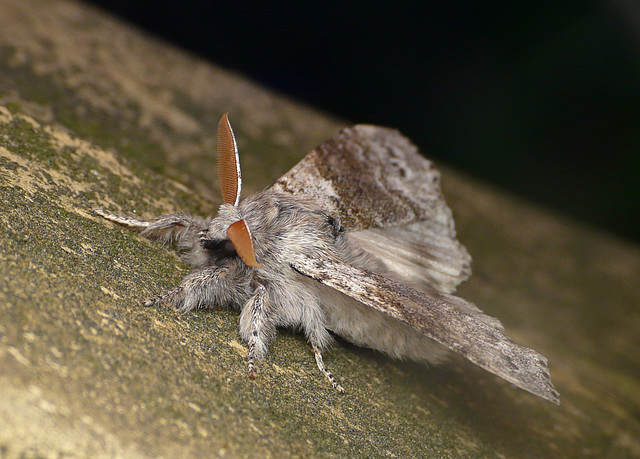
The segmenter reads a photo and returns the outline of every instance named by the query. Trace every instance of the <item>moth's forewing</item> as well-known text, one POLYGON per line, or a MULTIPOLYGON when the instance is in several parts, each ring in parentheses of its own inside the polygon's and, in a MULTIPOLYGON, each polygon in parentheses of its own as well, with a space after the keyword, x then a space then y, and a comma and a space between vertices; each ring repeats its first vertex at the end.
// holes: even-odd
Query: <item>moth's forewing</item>
MULTIPOLYGON (((430 295, 384 277, 339 261, 313 259, 301 254, 291 265, 295 270, 351 297, 418 330, 437 342, 462 355, 474 363, 525 390, 555 403, 559 403, 559 396, 551 382, 546 358, 533 350, 517 345, 504 335, 499 327, 495 326, 480 314, 470 314, 460 307, 467 301, 448 295, 430 295)), ((464 309, 478 309, 472 306, 464 309)))
POLYGON ((442 198, 439 187, 440 175, 431 162, 420 156, 416 147, 396 130, 368 125, 357 125, 343 130, 310 153, 273 185, 272 190, 313 198, 323 210, 339 215, 343 224, 349 231, 406 225, 412 222, 429 219, 439 226, 438 231, 452 233, 453 220, 442 198))
POLYGON ((426 283, 443 292, 450 293, 470 275, 470 257, 464 246, 456 240, 453 219, 440 190, 440 175, 431 162, 421 156, 416 146, 396 130, 368 125, 357 125, 343 130, 310 153, 275 183, 272 189, 313 200, 320 210, 340 216, 342 225, 349 231, 353 241, 383 261, 390 270, 398 273, 397 277, 413 284, 426 283))

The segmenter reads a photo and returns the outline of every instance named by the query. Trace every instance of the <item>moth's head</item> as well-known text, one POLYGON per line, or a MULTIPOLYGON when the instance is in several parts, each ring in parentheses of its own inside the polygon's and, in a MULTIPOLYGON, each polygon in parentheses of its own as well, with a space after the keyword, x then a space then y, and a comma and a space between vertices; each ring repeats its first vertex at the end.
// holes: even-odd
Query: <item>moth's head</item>
POLYGON ((210 250, 215 257, 224 259, 238 257, 248 266, 255 267, 261 267, 256 259, 251 232, 248 222, 237 214, 238 218, 233 220, 233 210, 238 208, 242 183, 238 151, 236 140, 228 118, 228 114, 224 114, 219 122, 217 143, 218 161, 218 174, 223 200, 227 207, 232 207, 227 213, 227 217, 220 216, 216 223, 222 223, 226 228, 223 235, 219 228, 211 228, 213 234, 201 239, 202 248, 210 250))
POLYGON ((338 219, 321 212, 313 205, 293 196, 268 190, 252 195, 240 203, 241 177, 237 145, 226 113, 220 121, 218 129, 218 175, 224 203, 220 208, 217 217, 212 220, 208 229, 200 234, 200 245, 209 252, 212 264, 219 266, 229 263, 237 263, 241 260, 246 266, 267 269, 277 269, 295 254, 330 256, 336 246, 344 239, 342 235, 344 231, 338 219))

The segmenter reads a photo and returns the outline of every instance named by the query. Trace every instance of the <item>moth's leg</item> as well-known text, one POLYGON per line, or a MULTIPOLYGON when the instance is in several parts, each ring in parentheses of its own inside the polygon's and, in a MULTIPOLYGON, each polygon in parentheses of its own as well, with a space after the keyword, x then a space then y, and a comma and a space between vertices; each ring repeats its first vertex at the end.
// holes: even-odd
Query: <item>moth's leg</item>
POLYGON ((186 231, 192 229, 196 231, 204 231, 207 227, 207 223, 205 220, 182 213, 177 213, 161 216, 149 221, 145 221, 110 213, 100 209, 93 209, 94 213, 108 220, 127 228, 140 231, 142 235, 148 238, 169 241, 174 241, 180 237, 186 231))
POLYGON ((314 352, 317 365, 319 369, 329 381, 334 389, 341 393, 345 392, 344 388, 338 384, 334 377, 325 367, 321 351, 316 345, 312 343, 313 352, 314 352))
POLYGON ((263 356, 266 350, 269 326, 265 311, 266 307, 265 303, 266 289, 263 284, 258 284, 254 294, 243 309, 243 312, 247 310, 250 315, 248 345, 249 347, 247 360, 249 377, 255 379, 255 359, 263 356))
POLYGON ((120 225, 128 228, 135 229, 144 230, 149 226, 149 222, 118 215, 107 212, 101 209, 94 209, 92 212, 110 221, 120 225))
POLYGON ((176 213, 158 217, 148 222, 146 228, 142 231, 142 235, 151 239, 170 240, 174 240, 182 231, 189 230, 201 231, 207 228, 206 222, 202 219, 196 218, 183 213, 176 213))
POLYGON ((183 291, 183 286, 181 285, 173 289, 165 291, 154 297, 147 300, 143 301, 142 306, 148 307, 163 303, 171 303, 175 308, 177 303, 178 304, 177 300, 181 295, 183 291))
POLYGON ((218 303, 220 299, 220 292, 229 291, 234 280, 228 276, 228 270, 216 267, 209 267, 190 274, 184 278, 179 286, 171 290, 166 291, 153 298, 148 300, 143 303, 144 306, 151 306, 160 303, 168 303, 176 309, 184 313, 203 307, 212 306, 218 303))

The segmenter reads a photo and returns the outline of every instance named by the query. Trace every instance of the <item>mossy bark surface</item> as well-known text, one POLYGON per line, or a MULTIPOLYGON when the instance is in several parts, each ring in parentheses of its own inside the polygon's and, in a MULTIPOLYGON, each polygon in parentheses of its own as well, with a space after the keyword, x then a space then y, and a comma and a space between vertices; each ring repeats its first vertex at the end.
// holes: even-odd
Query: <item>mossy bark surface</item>
POLYGON ((334 134, 343 124, 153 39, 85 5, 61 0, 2 0, 0 8, 0 457, 209 457, 213 456, 302 457, 623 457, 640 456, 640 249, 532 206, 445 168, 442 187, 455 215, 459 237, 474 257, 474 274, 458 292, 504 322, 510 338, 547 356, 563 404, 556 406, 523 392, 459 358, 434 368, 394 360, 340 341, 324 358, 348 392, 338 395, 319 373, 304 337, 284 330, 273 343, 255 381, 246 377, 246 348, 238 336, 238 313, 224 310, 202 311, 184 316, 164 306, 145 310, 139 303, 178 282, 188 272, 173 251, 92 216, 91 209, 97 207, 149 217, 179 210, 213 215, 219 201, 215 175, 215 126, 221 114, 229 110, 240 146, 246 195, 270 184, 315 145, 334 134))

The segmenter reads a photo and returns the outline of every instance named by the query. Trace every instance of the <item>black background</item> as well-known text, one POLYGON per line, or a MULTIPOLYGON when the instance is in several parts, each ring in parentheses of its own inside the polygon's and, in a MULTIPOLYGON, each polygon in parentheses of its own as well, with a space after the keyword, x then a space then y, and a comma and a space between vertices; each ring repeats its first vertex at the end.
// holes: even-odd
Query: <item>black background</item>
POLYGON ((216 63, 241 72, 262 83, 349 120, 395 127, 411 138, 426 154, 525 197, 640 242, 640 4, 633 0, 612 2, 543 0, 535 2, 502 1, 342 2, 197 1, 95 0, 91 2, 216 63))

